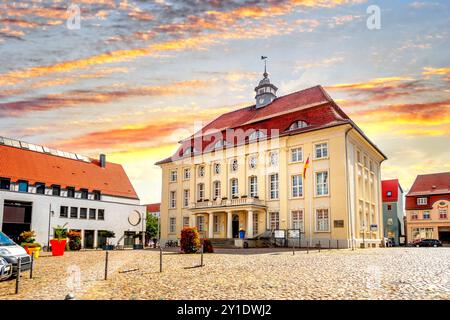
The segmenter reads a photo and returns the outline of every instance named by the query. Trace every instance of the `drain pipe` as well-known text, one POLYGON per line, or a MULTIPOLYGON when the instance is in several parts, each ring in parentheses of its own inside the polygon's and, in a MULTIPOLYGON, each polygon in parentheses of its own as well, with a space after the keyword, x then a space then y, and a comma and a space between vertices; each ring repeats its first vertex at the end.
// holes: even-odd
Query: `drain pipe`
POLYGON ((351 241, 351 246, 353 251, 354 249, 354 238, 353 227, 353 223, 351 215, 350 191, 350 183, 348 165, 348 146, 347 148, 348 141, 347 136, 348 138, 348 133, 353 129, 352 125, 350 128, 346 130, 345 135, 345 170, 347 182, 347 197, 346 195, 347 201, 347 207, 349 218, 349 229, 351 241))

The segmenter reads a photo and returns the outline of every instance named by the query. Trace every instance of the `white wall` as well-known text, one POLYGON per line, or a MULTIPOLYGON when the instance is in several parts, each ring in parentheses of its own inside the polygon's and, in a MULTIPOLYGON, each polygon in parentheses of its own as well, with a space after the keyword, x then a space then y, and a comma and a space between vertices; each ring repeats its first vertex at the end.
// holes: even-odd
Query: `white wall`
MULTIPOLYGON (((129 214, 135 210, 139 211, 145 217, 146 207, 139 205, 139 200, 121 198, 102 195, 102 201, 91 200, 75 198, 68 198, 64 196, 53 196, 45 194, 25 193, 1 190, 0 193, 0 229, 3 223, 4 200, 10 200, 32 202, 32 208, 31 229, 36 232, 36 241, 40 243, 44 246, 48 244, 48 236, 49 216, 50 206, 54 213, 51 219, 51 224, 50 233, 53 237, 53 227, 67 223, 66 228, 70 229, 91 230, 110 230, 115 232, 116 238, 110 240, 115 244, 124 233, 126 231, 132 231, 139 232, 145 229, 145 219, 137 226, 130 225, 128 221, 129 214), (104 209, 104 220, 75 219, 70 217, 70 207, 78 207, 78 217, 80 213, 80 208, 87 208, 89 217, 89 209, 104 209), (69 218, 60 218, 60 206, 68 206, 69 210, 68 214, 69 218)), ((94 247, 97 243, 97 232, 95 232, 94 247)), ((121 244, 124 244, 122 239, 121 244)))

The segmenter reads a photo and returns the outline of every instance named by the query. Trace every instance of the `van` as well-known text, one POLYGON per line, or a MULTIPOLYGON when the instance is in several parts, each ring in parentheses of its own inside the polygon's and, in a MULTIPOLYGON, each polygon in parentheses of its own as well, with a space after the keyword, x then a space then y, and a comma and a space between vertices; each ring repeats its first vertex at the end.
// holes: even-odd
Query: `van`
POLYGON ((14 275, 17 273, 17 269, 19 258, 21 263, 21 271, 25 271, 31 269, 31 257, 27 253, 24 248, 18 245, 2 232, 0 230, 0 257, 1 257, 13 266, 12 274, 14 275))

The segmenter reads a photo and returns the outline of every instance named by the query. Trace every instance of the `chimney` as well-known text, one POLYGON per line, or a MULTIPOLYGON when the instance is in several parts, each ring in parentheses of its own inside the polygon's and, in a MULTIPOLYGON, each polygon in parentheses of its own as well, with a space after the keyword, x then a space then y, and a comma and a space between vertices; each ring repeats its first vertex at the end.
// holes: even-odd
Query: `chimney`
POLYGON ((100 167, 105 168, 106 166, 106 155, 104 154, 100 154, 99 157, 100 167))

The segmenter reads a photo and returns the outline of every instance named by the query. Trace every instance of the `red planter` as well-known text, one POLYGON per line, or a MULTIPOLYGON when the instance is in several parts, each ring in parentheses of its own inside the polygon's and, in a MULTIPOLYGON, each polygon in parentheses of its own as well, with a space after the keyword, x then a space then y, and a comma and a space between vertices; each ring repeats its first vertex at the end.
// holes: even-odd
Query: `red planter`
POLYGON ((63 256, 65 250, 66 242, 68 240, 60 240, 52 239, 54 240, 50 240, 50 243, 52 251, 52 256, 63 256))

